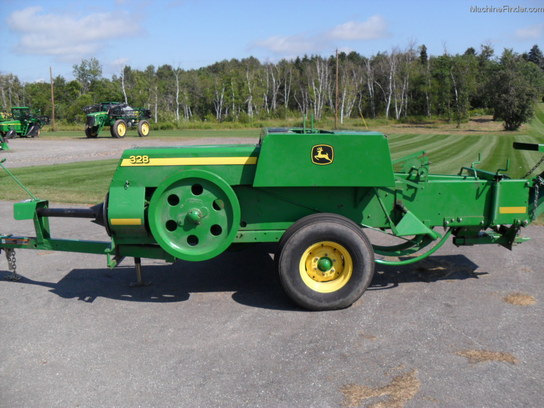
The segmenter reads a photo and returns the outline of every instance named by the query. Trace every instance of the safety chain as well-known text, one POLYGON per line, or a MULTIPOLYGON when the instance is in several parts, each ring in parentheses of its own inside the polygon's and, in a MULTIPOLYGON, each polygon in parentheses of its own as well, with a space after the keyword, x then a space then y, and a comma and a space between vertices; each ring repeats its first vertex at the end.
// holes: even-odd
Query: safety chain
POLYGON ((524 179, 526 178, 531 174, 543 163, 544 163, 544 154, 541 158, 532 169, 527 172, 522 178, 524 179))
POLYGON ((5 249, 6 257, 8 264, 8 268, 11 272, 11 275, 7 275, 6 279, 15 281, 20 280, 20 276, 17 274, 16 269, 16 260, 15 249, 11 248, 7 248, 9 249, 5 249))

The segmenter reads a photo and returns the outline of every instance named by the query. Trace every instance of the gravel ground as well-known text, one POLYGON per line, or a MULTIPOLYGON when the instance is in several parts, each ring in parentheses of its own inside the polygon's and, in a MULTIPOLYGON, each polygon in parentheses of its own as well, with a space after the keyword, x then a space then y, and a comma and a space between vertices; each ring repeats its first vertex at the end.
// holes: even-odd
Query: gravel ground
MULTIPOLYGON (((129 288, 135 276, 130 258, 113 271, 106 268, 104 256, 42 251, 17 251, 19 282, 1 280, 8 275, 5 258, 0 257, 0 407, 18 408, 69 407, 287 408, 298 407, 466 408, 541 407, 544 378, 544 256, 542 249, 544 228, 530 227, 524 232, 534 239, 515 248, 512 252, 497 246, 457 248, 449 243, 427 261, 400 268, 379 267, 369 290, 350 309, 317 313, 299 310, 288 301, 275 277, 274 262, 263 246, 225 253, 209 261, 197 263, 180 262, 170 265, 157 261, 144 260, 144 279, 153 282, 148 288, 129 288)), ((52 228, 56 237, 105 240, 104 229, 85 220, 53 219, 52 228)), ((11 221, 11 203, 0 203, 1 230, 27 234, 32 233, 32 223, 11 221)))
POLYGON ((0 158, 7 158, 6 165, 11 168, 72 162, 111 159, 118 159, 124 150, 137 147, 189 145, 238 144, 240 143, 249 144, 258 142, 258 137, 252 138, 213 138, 179 139, 172 138, 164 139, 148 137, 150 138, 125 138, 121 139, 107 138, 88 139, 84 138, 78 139, 15 139, 9 141, 10 151, 0 152, 0 158))

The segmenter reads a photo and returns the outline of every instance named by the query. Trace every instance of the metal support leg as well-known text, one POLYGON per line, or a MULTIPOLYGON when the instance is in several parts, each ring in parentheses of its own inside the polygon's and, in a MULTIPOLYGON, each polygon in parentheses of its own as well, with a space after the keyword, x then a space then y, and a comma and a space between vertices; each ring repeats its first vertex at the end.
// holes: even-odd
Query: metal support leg
POLYGON ((131 282, 129 286, 132 287, 143 287, 151 285, 151 282, 147 282, 142 280, 142 273, 141 258, 137 257, 134 258, 137 281, 135 282, 131 282))

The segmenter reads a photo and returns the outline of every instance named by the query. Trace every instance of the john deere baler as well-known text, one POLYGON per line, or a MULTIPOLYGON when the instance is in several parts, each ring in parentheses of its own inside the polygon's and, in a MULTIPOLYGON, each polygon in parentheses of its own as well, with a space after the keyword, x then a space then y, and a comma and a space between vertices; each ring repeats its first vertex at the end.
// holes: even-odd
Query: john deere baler
MULTIPOLYGON (((232 245, 271 242, 277 243, 276 264, 284 290, 299 306, 315 310, 335 309, 349 306, 360 297, 372 280, 375 263, 397 265, 412 263, 431 255, 452 235, 455 245, 499 244, 511 249, 513 245, 525 241, 518 233, 544 210, 544 196, 540 190, 544 182, 544 173, 530 179, 512 179, 498 171, 489 173, 474 166, 462 168, 458 175, 437 175, 429 173, 429 161, 424 151, 392 162, 387 137, 377 132, 334 132, 295 128, 297 129, 265 129, 258 144, 131 149, 123 153, 104 202, 88 209, 49 208, 48 202, 34 198, 14 205, 15 219, 34 219, 36 237, 1 236, 0 245, 11 257, 14 248, 44 249, 107 254, 109 266, 115 266, 123 257, 135 257, 139 271, 139 258, 156 258, 168 260, 204 261, 220 255, 232 245), (112 239, 107 242, 59 240, 51 237, 48 218, 57 217, 87 217, 103 225, 112 239), (397 237, 401 241, 390 245, 372 244, 366 235, 369 228, 397 237)), ((513 147, 544 152, 544 145, 518 143, 513 147)))

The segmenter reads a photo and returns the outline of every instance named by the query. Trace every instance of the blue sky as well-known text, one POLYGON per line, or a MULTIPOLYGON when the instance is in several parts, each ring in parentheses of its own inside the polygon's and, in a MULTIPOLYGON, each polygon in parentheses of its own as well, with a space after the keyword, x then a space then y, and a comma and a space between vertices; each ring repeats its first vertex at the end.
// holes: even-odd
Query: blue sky
POLYGON ((91 1, 49 0, 0 0, 0 74, 16 74, 24 82, 49 80, 49 66, 55 74, 72 80, 72 66, 85 58, 96 57, 102 65, 105 78, 118 73, 125 64, 137 69, 166 64, 186 69, 202 67, 224 59, 253 57, 273 62, 306 54, 332 55, 335 49, 358 52, 366 56, 396 48, 403 50, 409 46, 425 44, 431 55, 463 53, 470 45, 478 50, 481 44, 491 44, 499 55, 505 47, 526 53, 535 43, 544 51, 544 0, 453 0, 449 1, 335 0, 277 0, 267 1, 225 0, 95 0, 91 1), (471 7, 480 7, 480 12, 471 11, 471 7))

